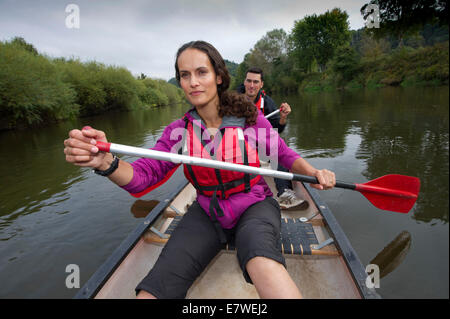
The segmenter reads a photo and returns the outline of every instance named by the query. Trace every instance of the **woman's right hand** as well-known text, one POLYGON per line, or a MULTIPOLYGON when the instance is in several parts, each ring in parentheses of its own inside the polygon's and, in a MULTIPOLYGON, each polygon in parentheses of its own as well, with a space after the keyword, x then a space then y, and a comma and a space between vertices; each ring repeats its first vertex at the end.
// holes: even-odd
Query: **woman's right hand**
POLYGON ((107 169, 108 164, 106 163, 105 156, 107 153, 98 151, 100 150, 95 146, 97 141, 107 142, 106 136, 104 132, 92 128, 86 125, 81 131, 77 129, 71 130, 69 133, 69 138, 64 141, 65 148, 64 149, 64 153, 66 156, 66 161, 75 165, 83 167, 89 167, 102 170, 107 169))

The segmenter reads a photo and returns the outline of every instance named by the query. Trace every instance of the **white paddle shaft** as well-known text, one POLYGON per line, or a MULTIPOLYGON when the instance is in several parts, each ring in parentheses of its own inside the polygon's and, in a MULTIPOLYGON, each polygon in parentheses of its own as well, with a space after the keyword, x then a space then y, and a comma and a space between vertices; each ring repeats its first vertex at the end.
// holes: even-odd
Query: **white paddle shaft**
POLYGON ((180 163, 185 164, 220 169, 265 176, 288 180, 293 180, 294 174, 289 172, 285 172, 263 168, 237 164, 209 159, 171 153, 135 147, 112 143, 103 143, 97 142, 97 145, 101 151, 105 151, 113 153, 150 158, 160 160, 169 161, 178 164, 180 163), (109 145, 109 149, 103 145, 109 145))

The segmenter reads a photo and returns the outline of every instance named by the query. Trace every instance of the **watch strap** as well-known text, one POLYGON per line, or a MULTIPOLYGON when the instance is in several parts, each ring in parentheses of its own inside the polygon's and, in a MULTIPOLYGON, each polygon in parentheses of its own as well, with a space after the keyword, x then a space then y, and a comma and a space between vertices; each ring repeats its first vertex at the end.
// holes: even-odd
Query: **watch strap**
POLYGON ((93 170, 94 172, 95 173, 102 176, 108 176, 114 172, 118 167, 119 163, 119 158, 115 155, 113 155, 113 160, 109 168, 105 170, 101 170, 95 169, 93 170))

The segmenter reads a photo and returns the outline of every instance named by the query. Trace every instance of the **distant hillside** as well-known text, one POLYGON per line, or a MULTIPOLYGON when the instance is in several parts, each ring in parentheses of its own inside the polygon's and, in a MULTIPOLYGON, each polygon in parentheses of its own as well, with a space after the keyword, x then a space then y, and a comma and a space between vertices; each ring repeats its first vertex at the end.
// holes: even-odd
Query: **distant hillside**
POLYGON ((180 88, 180 84, 179 86, 178 82, 174 76, 173 79, 172 77, 169 81, 168 79, 168 83, 172 84, 179 88, 180 88))
POLYGON ((226 66, 231 76, 234 77, 236 76, 237 67, 240 65, 236 63, 228 60, 226 59, 224 59, 226 66))

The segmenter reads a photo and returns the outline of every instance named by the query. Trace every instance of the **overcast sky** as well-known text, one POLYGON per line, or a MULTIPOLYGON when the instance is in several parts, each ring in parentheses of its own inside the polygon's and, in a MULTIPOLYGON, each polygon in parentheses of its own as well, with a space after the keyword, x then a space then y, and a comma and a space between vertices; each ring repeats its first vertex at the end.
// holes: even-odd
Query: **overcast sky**
POLYGON ((9 40, 15 36, 21 36, 28 42, 33 44, 39 51, 53 57, 77 57, 83 61, 94 60, 110 65, 124 66, 135 75, 142 73, 154 78, 162 78, 167 80, 174 76, 174 57, 178 48, 186 42, 194 40, 205 40, 214 45, 225 59, 240 63, 257 41, 269 31, 280 27, 290 34, 295 21, 303 18, 307 15, 320 14, 335 7, 345 10, 349 16, 350 29, 357 30, 365 25, 359 10, 367 1, 361 0, 258 0, 139 0, 119 1, 93 0, 89 1, 73 0, 64 1, 36 0, 32 1, 12 0, 0 0, 0 41, 9 40), (76 20, 70 19, 75 11, 65 12, 68 4, 76 4, 79 9, 79 28, 67 28, 66 20, 73 24, 76 20))

